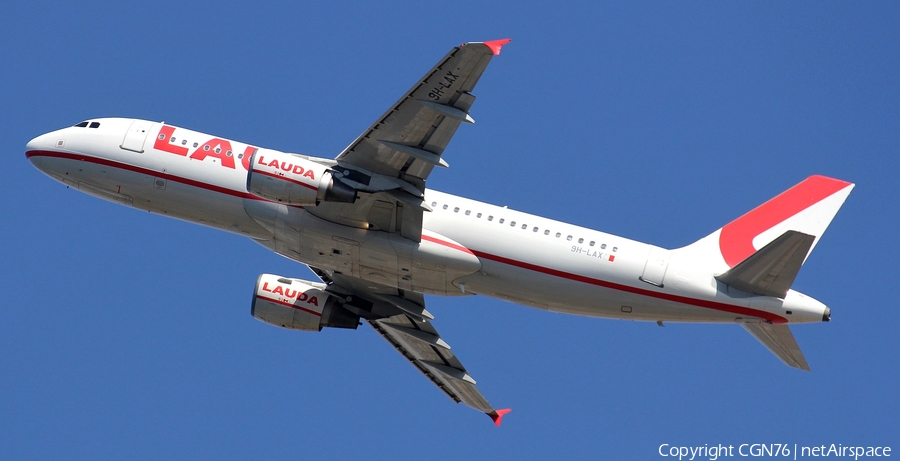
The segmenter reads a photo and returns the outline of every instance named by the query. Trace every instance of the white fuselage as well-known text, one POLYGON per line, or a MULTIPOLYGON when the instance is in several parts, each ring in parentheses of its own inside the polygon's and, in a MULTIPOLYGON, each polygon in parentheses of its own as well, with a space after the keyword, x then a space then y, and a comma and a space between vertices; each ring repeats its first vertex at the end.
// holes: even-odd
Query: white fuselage
POLYGON ((317 217, 313 207, 287 206, 262 199, 247 191, 248 162, 254 150, 259 156, 272 151, 164 124, 131 119, 111 118, 94 120, 100 127, 71 127, 45 134, 28 143, 26 155, 37 168, 55 179, 89 194, 130 206, 244 235, 293 260, 329 271, 336 271, 373 283, 429 294, 454 295, 481 294, 547 310, 590 316, 653 321, 798 323, 821 321, 827 308, 816 300, 792 291, 783 299, 750 295, 725 289, 707 268, 661 248, 612 235, 432 190, 426 191, 425 202, 434 210, 424 214, 422 240, 419 244, 396 233, 336 224, 317 217), (160 142, 161 129, 167 137, 160 142))

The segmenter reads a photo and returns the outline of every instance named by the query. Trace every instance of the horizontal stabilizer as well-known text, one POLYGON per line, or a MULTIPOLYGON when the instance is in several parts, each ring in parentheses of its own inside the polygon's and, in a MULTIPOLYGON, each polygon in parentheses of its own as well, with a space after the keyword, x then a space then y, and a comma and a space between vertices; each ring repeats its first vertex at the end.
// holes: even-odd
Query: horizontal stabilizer
POLYGON ((810 372, 810 368, 799 347, 788 325, 777 325, 762 323, 744 323, 744 328, 787 365, 810 372))
POLYGON ((716 277, 719 281, 745 292, 766 296, 784 298, 795 280, 796 276, 815 240, 814 236, 795 231, 788 231, 783 234, 723 274, 716 277))

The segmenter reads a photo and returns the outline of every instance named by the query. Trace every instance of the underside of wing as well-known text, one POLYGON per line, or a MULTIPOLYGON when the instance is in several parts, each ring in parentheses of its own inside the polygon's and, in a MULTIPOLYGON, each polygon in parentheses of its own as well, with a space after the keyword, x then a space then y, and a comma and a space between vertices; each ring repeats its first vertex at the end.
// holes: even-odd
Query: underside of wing
POLYGON ((475 387, 476 383, 450 349, 449 345, 440 337, 429 321, 417 321, 404 314, 400 314, 385 319, 369 320, 369 324, 421 372, 457 403, 461 402, 482 412, 490 413, 495 410, 475 387))
POLYGON ((336 159, 341 164, 372 173, 403 178, 414 184, 419 180, 424 180, 435 166, 447 166, 440 157, 460 123, 473 123, 468 113, 476 97, 470 93, 475 86, 491 59, 508 40, 492 42, 464 44, 451 50, 442 60, 423 77, 381 117, 342 152, 336 159))
POLYGON ((506 410, 495 410, 477 388, 475 381, 452 351, 449 344, 442 338, 430 321, 433 317, 425 308, 424 297, 419 294, 384 286, 380 286, 351 277, 311 268, 328 286, 328 291, 349 300, 343 307, 362 317, 393 347, 424 375, 455 402, 465 404, 490 416, 498 426, 506 410))
POLYGON ((428 72, 382 116, 337 156, 333 169, 336 179, 359 192, 356 203, 323 203, 309 211, 324 219, 350 226, 396 232, 414 241, 420 241, 422 213, 430 210, 423 200, 425 181, 435 166, 447 167, 442 154, 461 123, 473 123, 469 111, 476 97, 471 92, 492 58, 508 40, 468 43, 454 48, 428 72))

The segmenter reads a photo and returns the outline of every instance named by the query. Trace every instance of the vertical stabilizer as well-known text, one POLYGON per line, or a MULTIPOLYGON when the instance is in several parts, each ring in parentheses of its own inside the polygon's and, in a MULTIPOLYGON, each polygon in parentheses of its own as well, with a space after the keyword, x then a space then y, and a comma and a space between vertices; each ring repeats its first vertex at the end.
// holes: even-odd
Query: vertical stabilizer
POLYGON ((717 274, 723 273, 736 266, 764 247, 789 231, 805 234, 813 238, 806 255, 812 251, 823 233, 854 187, 853 183, 823 176, 812 176, 698 241, 675 251, 717 274))

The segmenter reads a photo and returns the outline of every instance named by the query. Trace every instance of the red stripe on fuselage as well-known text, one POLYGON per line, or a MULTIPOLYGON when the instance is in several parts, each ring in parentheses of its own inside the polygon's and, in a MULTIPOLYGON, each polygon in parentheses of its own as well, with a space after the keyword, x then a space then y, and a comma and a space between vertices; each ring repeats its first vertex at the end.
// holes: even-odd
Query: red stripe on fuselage
POLYGON ((654 298, 747 316, 759 317, 775 323, 788 323, 786 318, 764 311, 717 302, 652 291, 593 278, 512 259, 476 250, 472 250, 457 244, 432 237, 423 234, 421 239, 469 253, 478 257, 529 270, 575 281, 639 295, 654 298))
MULTIPOLYGON (((786 318, 768 312, 716 302, 657 292, 615 283, 523 262, 476 250, 471 250, 458 244, 431 237, 423 234, 421 239, 471 254, 478 257, 562 278, 621 291, 710 309, 763 318, 774 323, 788 323, 786 318)), ((237 191, 190 179, 180 177, 135 166, 100 158, 77 154, 41 150, 26 152, 26 157, 41 156, 91 162, 98 164, 159 177, 215 192, 242 198, 258 200, 265 200, 242 191, 237 191)))
POLYGON ((238 191, 207 183, 174 175, 116 161, 86 155, 52 151, 37 150, 26 152, 26 158, 37 157, 45 157, 58 158, 79 161, 84 161, 96 164, 122 169, 124 170, 157 177, 216 192, 240 198, 258 200, 265 200, 243 191, 238 191))
POLYGON ((575 281, 648 297, 654 298, 710 309, 748 316, 759 317, 774 323, 788 323, 787 319, 778 315, 764 311, 712 301, 658 292, 602 280, 507 258, 476 250, 472 252, 478 257, 529 270, 575 281))
POLYGON ((422 234, 421 238, 423 240, 438 244, 470 254, 475 255, 472 251, 465 247, 457 244, 442 240, 422 234))

